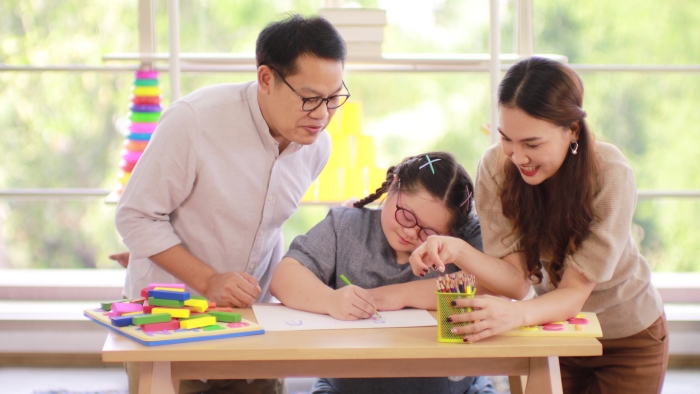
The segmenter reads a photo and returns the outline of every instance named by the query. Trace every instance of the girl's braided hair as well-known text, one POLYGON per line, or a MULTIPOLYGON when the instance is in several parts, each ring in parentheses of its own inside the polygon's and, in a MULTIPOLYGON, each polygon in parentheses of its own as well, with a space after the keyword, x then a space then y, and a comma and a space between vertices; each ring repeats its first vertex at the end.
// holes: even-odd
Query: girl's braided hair
POLYGON ((431 152, 405 158, 401 163, 388 169, 386 179, 376 191, 354 204, 354 207, 360 208, 376 200, 386 193, 394 193, 396 187, 391 186, 395 178, 401 181, 401 191, 405 193, 415 193, 423 189, 436 199, 442 202, 452 215, 452 220, 449 226, 451 235, 460 235, 467 225, 473 212, 472 208, 474 187, 471 178, 465 170, 449 152, 431 152))

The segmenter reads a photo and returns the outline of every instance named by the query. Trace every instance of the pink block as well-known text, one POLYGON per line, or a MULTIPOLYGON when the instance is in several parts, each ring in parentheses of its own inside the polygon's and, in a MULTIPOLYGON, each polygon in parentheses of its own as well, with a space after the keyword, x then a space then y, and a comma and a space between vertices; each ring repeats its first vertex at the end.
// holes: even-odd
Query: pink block
POLYGON ((124 313, 133 312, 139 312, 143 311, 143 305, 136 303, 113 303, 111 306, 111 311, 115 313, 118 317, 119 316, 124 313))
POLYGON ((171 330, 176 330, 180 328, 180 323, 178 319, 173 319, 169 322, 157 323, 145 324, 140 326, 143 332, 148 332, 156 331, 171 330))
POLYGON ((158 78, 158 71, 152 70, 139 70, 135 72, 135 75, 137 79, 154 79, 158 78))
POLYGON ((144 152, 139 152, 131 151, 124 149, 121 152, 121 158, 128 163, 136 163, 139 159, 143 153, 144 152))
POLYGON ((572 318, 567 321, 571 324, 577 324, 584 325, 589 323, 589 321, 587 319, 583 318, 572 318))
POLYGON ((134 133, 141 133, 145 134, 149 133, 153 133, 157 126, 157 122, 146 122, 142 123, 133 123, 129 124, 128 129, 130 131, 134 133))
POLYGON ((148 285, 148 290, 152 290, 157 287, 176 288, 186 289, 186 287, 184 284, 174 283, 153 283, 148 285))

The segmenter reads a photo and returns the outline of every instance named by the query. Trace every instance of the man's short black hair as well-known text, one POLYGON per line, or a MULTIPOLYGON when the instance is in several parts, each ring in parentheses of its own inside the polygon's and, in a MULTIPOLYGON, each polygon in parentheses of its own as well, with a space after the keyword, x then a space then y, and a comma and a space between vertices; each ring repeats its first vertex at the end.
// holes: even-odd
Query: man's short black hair
POLYGON ((266 65, 275 69, 284 77, 296 73, 296 60, 302 55, 311 55, 321 59, 334 60, 344 63, 346 55, 346 46, 343 39, 333 25, 325 19, 318 16, 306 18, 297 14, 292 14, 286 19, 268 24, 259 35, 256 44, 256 58, 257 66, 266 65))

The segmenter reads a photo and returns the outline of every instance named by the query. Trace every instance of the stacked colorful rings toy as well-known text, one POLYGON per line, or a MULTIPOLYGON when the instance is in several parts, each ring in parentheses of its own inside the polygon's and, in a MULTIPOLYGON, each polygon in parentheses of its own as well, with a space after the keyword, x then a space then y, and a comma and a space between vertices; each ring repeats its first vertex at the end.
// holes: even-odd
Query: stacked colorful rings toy
POLYGON ((140 158, 157 126, 162 110, 158 76, 158 71, 150 70, 140 70, 135 73, 132 90, 130 110, 128 117, 130 122, 127 127, 127 133, 121 153, 121 160, 119 164, 120 172, 118 176, 119 184, 117 192, 121 193, 129 178, 133 169, 140 158))

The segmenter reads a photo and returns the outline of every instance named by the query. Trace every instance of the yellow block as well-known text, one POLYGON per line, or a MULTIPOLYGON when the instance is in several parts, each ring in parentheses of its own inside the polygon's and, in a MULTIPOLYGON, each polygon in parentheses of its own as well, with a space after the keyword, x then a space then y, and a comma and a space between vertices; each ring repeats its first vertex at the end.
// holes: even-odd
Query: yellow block
POLYGON ((387 170, 374 167, 369 169, 369 181, 368 188, 370 193, 374 193, 377 189, 381 187, 387 176, 387 170))
POLYGON ((154 314, 163 313, 167 313, 171 315, 171 317, 178 318, 188 318, 190 315, 190 308, 174 308, 158 307, 154 307, 151 313, 154 314))
POLYGON ((181 288, 177 288, 161 287, 155 287, 153 290, 173 291, 178 292, 185 292, 185 289, 181 288))
POLYGON ((139 86, 133 88, 133 94, 136 96, 144 96, 148 97, 153 96, 158 96, 160 95, 160 91, 159 87, 156 86, 152 87, 139 86))
POLYGON ((126 172, 120 171, 118 175, 118 179, 120 184, 123 186, 125 186, 129 178, 130 178, 131 172, 126 172))
POLYGON ((360 199, 365 197, 368 193, 367 187, 368 179, 367 169, 359 168, 346 168, 345 171, 344 183, 342 201, 352 197, 360 199))
POLYGON ((301 200, 303 202, 318 202, 318 200, 319 180, 317 178, 309 187, 305 193, 301 200))
POLYGON ((207 300, 195 299, 189 299, 184 302, 184 306, 189 306, 192 311, 201 313, 205 311, 208 307, 208 302, 207 300))
MULTIPOLYGON (((340 127, 339 123, 340 121, 340 112, 336 112, 335 116, 332 119, 329 123, 326 128, 326 130, 331 137, 333 137, 339 134, 340 134, 340 127)), ((342 110, 342 107, 339 109, 342 110)))
POLYGON ((180 328, 185 329, 189 329, 203 327, 217 324, 215 316, 204 316, 204 317, 188 319, 189 320, 180 320, 180 328))
POLYGON ((348 101, 343 105, 340 120, 340 130, 343 135, 362 135, 362 104, 358 101, 348 101))
POLYGON ((351 161, 351 166, 360 167, 369 167, 371 168, 376 166, 376 157, 375 142, 373 136, 363 135, 355 136, 355 155, 354 160, 351 161))
POLYGON ((354 158, 355 144, 354 136, 336 135, 332 137, 332 148, 330 157, 326 167, 349 167, 351 162, 354 158))
POLYGON ((132 312, 122 313, 121 316, 125 316, 136 315, 144 314, 144 312, 142 311, 134 311, 136 312, 132 312))
POLYGON ((327 167, 319 176, 318 181, 319 182, 318 201, 325 202, 341 202, 343 197, 341 192, 342 180, 344 177, 344 169, 340 168, 331 168, 327 167))

